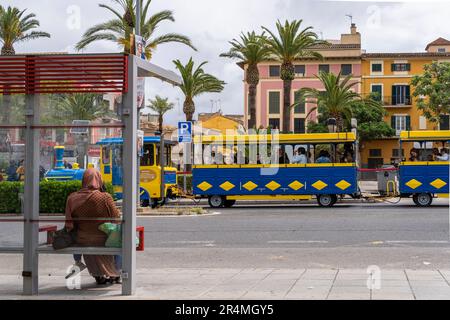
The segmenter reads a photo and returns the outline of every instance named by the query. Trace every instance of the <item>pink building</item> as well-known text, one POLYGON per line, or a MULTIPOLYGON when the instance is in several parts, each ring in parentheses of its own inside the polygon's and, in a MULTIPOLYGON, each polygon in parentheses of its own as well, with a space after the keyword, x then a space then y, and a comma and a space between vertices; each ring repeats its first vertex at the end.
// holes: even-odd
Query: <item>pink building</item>
MULTIPOLYGON (((356 24, 351 24, 350 34, 341 34, 340 40, 327 40, 332 44, 329 46, 319 46, 313 50, 320 52, 324 58, 323 60, 311 58, 295 61, 296 78, 293 82, 292 87, 292 93, 291 101, 295 101, 298 97, 297 91, 302 88, 315 88, 319 90, 323 89, 320 82, 315 76, 321 71, 337 73, 341 71, 343 75, 352 74, 355 82, 361 82, 361 35, 357 31, 356 24)), ((257 88, 256 109, 256 122, 257 126, 279 128, 283 128, 283 82, 280 78, 280 63, 272 62, 264 62, 259 65, 260 77, 260 82, 257 88)), ((316 105, 307 103, 291 111, 291 121, 290 125, 291 131, 298 133, 305 133, 308 122, 317 120, 317 113, 314 112, 306 119, 308 112, 316 105)), ((248 86, 244 81, 244 109, 245 123, 248 124, 249 115, 248 102, 248 86)), ((355 88, 359 93, 362 88, 359 83, 355 88)), ((245 71, 248 66, 243 66, 245 71)))

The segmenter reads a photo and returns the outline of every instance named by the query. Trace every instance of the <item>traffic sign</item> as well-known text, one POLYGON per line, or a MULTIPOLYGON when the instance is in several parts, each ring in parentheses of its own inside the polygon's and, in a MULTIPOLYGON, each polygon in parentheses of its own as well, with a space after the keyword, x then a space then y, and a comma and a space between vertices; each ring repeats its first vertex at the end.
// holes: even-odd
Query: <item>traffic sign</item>
POLYGON ((192 141, 192 122, 186 121, 188 122, 179 122, 178 125, 178 142, 181 143, 191 143, 192 141))

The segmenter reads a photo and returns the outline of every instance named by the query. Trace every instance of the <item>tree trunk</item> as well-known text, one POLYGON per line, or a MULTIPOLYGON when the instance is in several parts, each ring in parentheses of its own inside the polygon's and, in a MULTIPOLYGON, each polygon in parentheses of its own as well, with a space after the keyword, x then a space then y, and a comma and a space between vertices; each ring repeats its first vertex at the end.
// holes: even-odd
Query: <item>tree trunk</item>
POLYGON ((186 121, 192 121, 194 113, 195 113, 195 105, 192 99, 193 98, 186 97, 186 100, 184 101, 183 108, 183 112, 185 113, 186 117, 186 121))
POLYGON ((255 129, 256 127, 256 104, 257 86, 252 84, 249 87, 249 103, 248 103, 250 119, 248 121, 248 129, 255 129))
POLYGON ((283 122, 282 131, 285 133, 289 133, 290 131, 291 109, 291 98, 292 80, 283 80, 284 99, 283 108, 283 122))
POLYGON ((281 78, 283 81, 284 100, 283 107, 283 123, 282 130, 285 134, 290 132, 291 109, 291 98, 292 82, 295 78, 295 68, 293 64, 289 62, 286 62, 281 65, 281 78))
POLYGON ((161 133, 162 136, 163 134, 163 116, 161 113, 159 116, 158 122, 159 126, 159 130, 161 133))
POLYGON ((15 51, 13 47, 11 46, 4 45, 1 50, 1 55, 9 56, 14 55, 15 55, 15 51))
POLYGON ((256 104, 257 86, 259 83, 259 72, 257 64, 252 64, 248 66, 246 74, 246 81, 249 86, 249 95, 248 100, 249 98, 248 105, 250 118, 248 122, 248 129, 256 129, 257 120, 256 117, 256 104))

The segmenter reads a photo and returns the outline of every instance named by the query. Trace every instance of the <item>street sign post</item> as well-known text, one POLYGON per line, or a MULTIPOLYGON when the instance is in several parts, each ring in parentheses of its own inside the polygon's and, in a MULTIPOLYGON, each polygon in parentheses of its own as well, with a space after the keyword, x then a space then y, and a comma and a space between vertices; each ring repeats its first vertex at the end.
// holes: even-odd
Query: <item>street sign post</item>
POLYGON ((178 125, 178 142, 181 143, 192 143, 192 122, 186 121, 188 122, 179 122, 178 125))

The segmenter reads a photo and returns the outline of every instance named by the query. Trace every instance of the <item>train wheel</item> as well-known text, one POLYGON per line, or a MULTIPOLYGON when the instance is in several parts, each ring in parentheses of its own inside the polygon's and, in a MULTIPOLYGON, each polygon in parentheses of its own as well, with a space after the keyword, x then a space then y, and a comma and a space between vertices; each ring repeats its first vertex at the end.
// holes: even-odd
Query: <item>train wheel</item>
POLYGON ((318 194, 317 199, 319 206, 324 207, 331 207, 337 202, 337 198, 336 195, 319 195, 318 194))
POLYGON ((225 199, 223 196, 215 195, 214 195, 209 197, 208 202, 210 206, 210 207, 215 208, 219 208, 224 206, 225 204, 225 199))
POLYGON ((236 200, 225 200, 224 206, 227 208, 231 208, 236 202, 236 200))
POLYGON ((427 193, 420 193, 422 194, 417 194, 413 196, 413 200, 415 204, 422 207, 426 207, 431 205, 433 200, 433 198, 431 194, 427 193))
POLYGON ((149 207, 150 205, 150 200, 148 199, 144 199, 146 200, 141 200, 141 207, 149 207))

